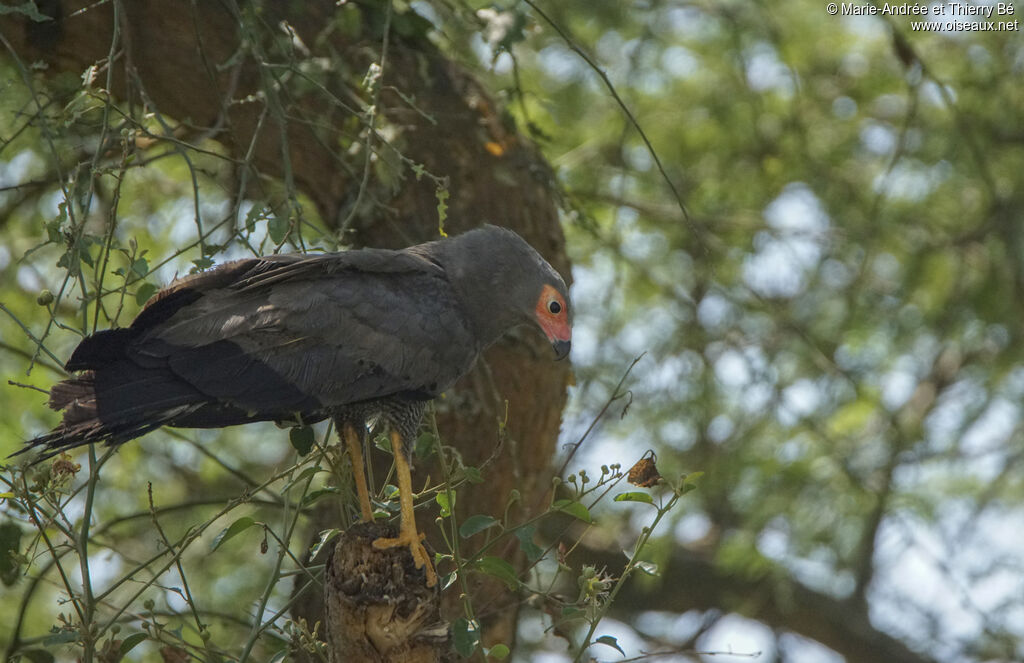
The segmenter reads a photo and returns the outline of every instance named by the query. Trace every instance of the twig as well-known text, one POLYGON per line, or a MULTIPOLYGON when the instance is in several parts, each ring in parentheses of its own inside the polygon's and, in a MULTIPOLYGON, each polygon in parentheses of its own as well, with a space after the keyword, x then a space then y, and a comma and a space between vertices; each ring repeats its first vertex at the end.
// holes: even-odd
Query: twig
POLYGON ((660 173, 670 190, 682 214, 683 218, 694 233, 706 254, 709 249, 704 237, 704 229, 692 221, 680 193, 672 180, 668 175, 651 141, 604 71, 572 38, 561 26, 550 17, 532 0, 523 0, 529 6, 551 26, 571 50, 577 54, 599 77, 619 107, 639 134, 660 173))
POLYGON ((607 412, 613 402, 627 395, 620 391, 632 370, 643 358, 647 354, 644 352, 632 360, 631 364, 627 368, 617 384, 611 395, 579 439, 571 445, 571 450, 557 472, 555 476, 562 476, 573 458, 583 443, 601 420, 607 412))

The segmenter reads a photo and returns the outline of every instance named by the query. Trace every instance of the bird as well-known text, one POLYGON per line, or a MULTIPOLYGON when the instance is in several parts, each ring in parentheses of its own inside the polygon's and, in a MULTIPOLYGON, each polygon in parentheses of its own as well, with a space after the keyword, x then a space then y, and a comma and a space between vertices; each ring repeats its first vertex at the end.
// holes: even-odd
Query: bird
POLYGON ((531 324, 545 334, 558 360, 570 353, 572 316, 568 289, 560 274, 514 231, 486 224, 469 232, 397 250, 369 248, 319 254, 281 254, 235 260, 177 280, 155 294, 127 327, 104 330, 82 339, 64 367, 75 375, 51 387, 48 405, 63 415, 55 429, 28 441, 19 453, 37 449, 37 461, 92 442, 119 445, 163 426, 186 428, 218 428, 260 421, 313 423, 331 418, 350 454, 362 519, 371 522, 374 516, 364 473, 362 441, 371 418, 389 426, 399 492, 401 521, 397 537, 376 539, 376 549, 408 546, 416 566, 424 570, 428 587, 438 580, 415 524, 409 455, 427 403, 441 395, 474 365, 481 352, 514 327, 531 324))

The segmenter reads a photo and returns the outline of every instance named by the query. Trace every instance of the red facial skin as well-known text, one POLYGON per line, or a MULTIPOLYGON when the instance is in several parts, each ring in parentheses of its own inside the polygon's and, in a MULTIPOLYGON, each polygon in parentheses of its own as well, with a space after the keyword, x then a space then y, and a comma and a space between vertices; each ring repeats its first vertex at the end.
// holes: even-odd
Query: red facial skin
POLYGON ((568 307, 562 295, 551 285, 544 285, 535 307, 535 318, 550 342, 571 340, 571 330, 568 313, 568 307), (551 302, 557 302, 558 313, 551 313, 551 302))

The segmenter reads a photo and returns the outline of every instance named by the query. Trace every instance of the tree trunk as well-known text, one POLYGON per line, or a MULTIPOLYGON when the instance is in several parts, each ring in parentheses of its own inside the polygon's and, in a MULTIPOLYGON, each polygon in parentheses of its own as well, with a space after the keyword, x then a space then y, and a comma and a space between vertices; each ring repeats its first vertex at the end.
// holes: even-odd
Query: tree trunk
POLYGON ((450 650, 447 624, 440 619, 440 596, 437 588, 425 587, 422 572, 415 569, 412 558, 405 549, 395 548, 377 551, 372 544, 376 538, 396 536, 396 529, 374 523, 359 523, 340 535, 326 562, 324 631, 328 642, 328 658, 331 663, 437 663, 446 659, 450 650))
MULTIPOLYGON (((436 182, 411 176, 410 162, 447 181, 449 234, 487 222, 515 229, 568 279, 569 265, 558 219, 552 174, 532 144, 505 122, 488 94, 471 75, 435 48, 411 12, 391 17, 385 3, 336 3, 332 0, 244 4, 158 0, 98 3, 87 0, 40 2, 40 10, 56 20, 38 23, 16 14, 0 15, 0 30, 23 65, 41 60, 48 64, 47 74, 79 74, 98 62, 115 68, 111 93, 125 103, 139 104, 179 123, 185 140, 209 136, 223 143, 232 159, 246 160, 249 195, 263 183, 256 174, 291 183, 314 201, 323 220, 338 227, 347 219, 354 234, 344 239, 354 244, 394 247, 438 237, 436 182), (353 144, 353 133, 365 140, 366 108, 374 99, 358 82, 381 57, 386 25, 390 25, 374 127, 388 129, 388 140, 408 160, 401 163, 379 137, 371 138, 378 157, 371 168, 390 176, 363 181, 363 152, 354 159, 341 146, 353 144), (314 65, 326 57, 327 72, 314 69, 315 84, 294 75, 299 65, 314 65)), ((450 391, 439 407, 438 423, 443 443, 459 448, 467 465, 480 466, 494 452, 508 401, 506 441, 495 461, 484 470, 486 482, 465 488, 459 499, 459 517, 483 512, 500 518, 511 490, 518 489, 529 506, 548 485, 549 462, 557 439, 569 372, 567 363, 554 363, 543 339, 525 337, 503 341, 486 353, 483 363, 450 391)), ((513 641, 518 600, 496 581, 476 577, 474 602, 484 627, 484 643, 513 641)), ((420 486, 428 474, 437 480, 437 468, 419 467, 416 472, 420 486)), ((322 610, 308 605, 298 610, 316 622, 322 610)), ((458 609, 458 596, 445 597, 450 610, 458 609)), ((106 70, 101 67, 95 85, 106 82, 106 70)), ((423 511, 425 525, 436 513, 423 511)))

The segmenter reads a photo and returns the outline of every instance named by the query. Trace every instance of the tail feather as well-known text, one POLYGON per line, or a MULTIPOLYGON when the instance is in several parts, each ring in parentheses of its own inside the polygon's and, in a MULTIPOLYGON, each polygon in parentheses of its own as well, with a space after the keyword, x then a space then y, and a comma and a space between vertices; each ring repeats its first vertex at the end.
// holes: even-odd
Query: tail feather
MULTIPOLYGON (((51 409, 58 411, 73 407, 82 408, 88 403, 92 404, 92 417, 95 413, 95 386, 92 371, 82 376, 60 382, 51 388, 48 404, 51 409)), ((91 414, 84 412, 76 412, 73 416, 70 411, 66 411, 64 417, 65 422, 88 418, 91 414)))
POLYGON ((114 425, 103 424, 98 419, 68 427, 62 424, 46 434, 27 441, 25 447, 12 454, 11 458, 33 450, 41 451, 33 462, 41 461, 68 450, 92 443, 105 442, 109 445, 116 445, 141 436, 162 426, 165 421, 156 421, 125 423, 114 425))
MULTIPOLYGON (((263 420, 285 419, 289 412, 251 412, 216 400, 198 390, 167 367, 140 366, 127 359, 120 359, 101 368, 86 371, 75 377, 56 384, 51 390, 48 404, 52 409, 63 412, 62 423, 48 433, 28 441, 25 447, 11 456, 16 456, 31 450, 41 450, 36 462, 85 444, 104 442, 114 445, 126 442, 166 425, 185 427, 221 427, 263 420)), ((310 412, 307 421, 316 421, 327 415, 322 412, 310 412)))
POLYGON ((62 423, 48 433, 28 441, 25 448, 12 455, 17 455, 33 449, 42 449, 41 460, 66 450, 91 443, 102 442, 117 444, 133 439, 190 414, 208 404, 209 398, 167 369, 142 368, 122 358, 100 370, 87 371, 76 377, 59 383, 51 389, 48 405, 54 410, 63 411, 62 423))

